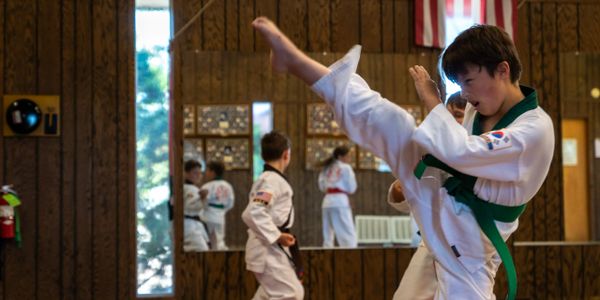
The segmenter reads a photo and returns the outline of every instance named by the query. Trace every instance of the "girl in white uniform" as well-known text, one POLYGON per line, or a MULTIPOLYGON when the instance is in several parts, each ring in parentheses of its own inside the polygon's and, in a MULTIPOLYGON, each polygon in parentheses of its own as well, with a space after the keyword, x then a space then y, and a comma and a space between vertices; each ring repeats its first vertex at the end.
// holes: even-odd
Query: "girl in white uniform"
POLYGON ((245 251, 246 269, 253 272, 260 285, 252 299, 304 299, 304 289, 299 279, 302 266, 295 255, 300 253, 293 251, 297 239, 289 231, 294 222, 294 215, 292 199, 293 195, 292 189, 283 173, 289 164, 290 160, 290 141, 286 136, 278 132, 274 131, 265 135, 261 140, 261 155, 266 163, 264 171, 254 183, 249 195, 249 203, 242 215, 242 219, 248 227, 248 239, 245 251))
POLYGON ((340 247, 344 247, 353 248, 357 246, 357 237, 351 207, 349 200, 348 194, 352 194, 356 191, 357 185, 355 175, 349 163, 351 161, 350 150, 347 146, 341 146, 335 148, 331 157, 319 165, 324 168, 319 175, 318 181, 319 189, 326 194, 323 199, 322 208, 323 236, 323 247, 329 248, 334 247, 334 237, 340 247))
POLYGON ((199 217, 204 206, 200 196, 200 190, 197 186, 202 179, 201 164, 194 160, 189 160, 184 164, 185 180, 183 189, 184 197, 184 241, 183 245, 184 251, 204 251, 209 250, 208 237, 205 226, 199 217))
POLYGON ((225 241, 225 214, 234 206, 234 192, 232 186, 222 178, 225 168, 223 162, 212 161, 207 164, 205 175, 207 182, 202 185, 200 191, 202 198, 206 206, 203 210, 201 218, 206 224, 212 250, 228 250, 225 241))
MULTIPOLYGON (((328 68, 306 56, 266 18, 258 17, 252 25, 265 37, 272 50, 271 62, 275 71, 288 72, 304 81, 332 107, 336 121, 353 141, 385 160, 401 183, 411 211, 418 225, 426 247, 433 256, 437 285, 434 299, 495 299, 493 292, 494 279, 502 257, 508 274, 514 274, 514 266, 504 242, 518 227, 518 216, 540 188, 550 167, 554 146, 554 131, 551 118, 537 105, 537 96, 535 90, 518 85, 521 67, 514 45, 507 34, 494 26, 477 25, 461 33, 445 51, 442 57, 442 66, 447 76, 462 87, 462 95, 470 101, 465 113, 464 127, 458 124, 441 102, 437 88, 423 67, 415 66, 409 69, 420 99, 430 112, 418 128, 409 113, 371 89, 356 72, 360 55, 360 47, 355 47, 343 58, 328 68), (426 153, 432 154, 433 159, 419 160, 426 153)), ((514 276, 509 276, 509 299, 514 299, 516 292, 514 276)))

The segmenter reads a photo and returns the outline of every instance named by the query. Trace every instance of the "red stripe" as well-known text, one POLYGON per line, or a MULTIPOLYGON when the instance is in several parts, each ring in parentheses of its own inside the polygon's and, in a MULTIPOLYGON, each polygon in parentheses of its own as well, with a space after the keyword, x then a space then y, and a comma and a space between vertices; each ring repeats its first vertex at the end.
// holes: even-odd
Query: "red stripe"
POLYGON ((430 9, 432 25, 432 45, 436 47, 440 47, 439 37, 438 26, 438 0, 431 0, 430 5, 430 9))
POLYGON ((503 7, 502 2, 504 0, 494 0, 494 11, 496 19, 496 23, 495 25, 501 28, 505 28, 504 25, 503 7))
POLYGON ((454 0, 446 0, 446 15, 449 17, 453 17, 454 15, 454 0))
POLYGON ((517 0, 513 0, 511 1, 512 21, 512 28, 513 32, 511 33, 510 33, 513 39, 513 43, 516 42, 517 38, 517 14, 518 14, 517 9, 517 0))
POLYGON ((472 14, 471 0, 464 0, 463 5, 463 15, 466 17, 470 17, 474 14, 472 14))
POLYGON ((416 44, 420 46, 424 46, 423 43, 423 32, 424 22, 423 5, 423 1, 426 1, 424 0, 416 0, 415 3, 415 40, 416 44))
POLYGON ((476 1, 480 1, 480 20, 481 24, 487 24, 487 11, 486 9, 487 5, 487 1, 485 0, 478 0, 476 1))

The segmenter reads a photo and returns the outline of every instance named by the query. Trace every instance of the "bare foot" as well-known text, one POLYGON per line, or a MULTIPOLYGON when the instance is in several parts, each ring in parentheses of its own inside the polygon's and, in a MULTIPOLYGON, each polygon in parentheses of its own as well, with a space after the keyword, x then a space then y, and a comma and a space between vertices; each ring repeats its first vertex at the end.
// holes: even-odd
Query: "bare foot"
POLYGON ((419 65, 416 65, 410 68, 409 67, 409 72, 413 79, 419 97, 423 103, 424 103, 428 110, 432 110, 435 106, 441 103, 441 98, 439 90, 437 86, 428 73, 425 68, 419 65))
POLYGON ((272 21, 265 17, 258 17, 252 22, 252 26, 263 36, 271 48, 271 64, 273 69, 277 72, 288 72, 289 70, 297 60, 298 55, 302 55, 302 53, 279 29, 272 21))

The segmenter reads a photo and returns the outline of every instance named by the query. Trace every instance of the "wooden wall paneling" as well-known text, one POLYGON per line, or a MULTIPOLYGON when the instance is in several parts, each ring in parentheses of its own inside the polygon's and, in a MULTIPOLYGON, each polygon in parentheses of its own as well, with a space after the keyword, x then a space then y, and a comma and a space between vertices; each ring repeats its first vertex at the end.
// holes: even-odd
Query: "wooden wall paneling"
POLYGON ((252 299, 258 287, 258 283, 253 273, 249 271, 246 271, 242 274, 243 278, 243 288, 240 299, 252 299))
MULTIPOLYGON (((43 193, 43 200, 38 202, 37 216, 38 230, 37 240, 38 260, 36 267, 38 278, 37 293, 55 299, 60 298, 61 290, 60 242, 61 234, 60 229, 61 175, 61 142, 59 138, 51 137, 38 139, 38 172, 37 176, 39 180, 37 189, 43 193)), ((60 39, 56 35, 61 35, 61 8, 59 2, 40 2, 38 9, 39 13, 38 26, 50 30, 55 35, 37 32, 37 48, 38 65, 37 73, 40 79, 37 83, 37 94, 59 95, 61 90, 61 44, 60 39)))
MULTIPOLYGON (((279 23, 277 7, 277 0, 255 0, 255 17, 261 16, 265 16, 267 17, 277 24, 279 23)), ((255 47, 255 51, 259 51, 262 52, 266 51, 270 49, 267 44, 264 40, 259 34, 255 34, 255 41, 254 39, 255 47)))
POLYGON ((304 1, 279 1, 279 6, 278 15, 280 28, 298 48, 304 50, 307 48, 308 34, 308 4, 304 1))
POLYGON ((337 250, 316 250, 310 251, 306 257, 308 257, 307 272, 308 282, 310 287, 304 298, 317 300, 318 299, 342 299, 336 292, 334 285, 337 280, 336 272, 334 274, 334 267, 336 262, 334 262, 334 253, 338 254, 337 250))
POLYGON ((336 252, 334 258, 334 277, 335 279, 333 283, 334 289, 334 297, 337 299, 361 299, 362 295, 361 290, 362 290, 363 266, 361 258, 361 251, 351 250, 335 250, 336 252), (354 274, 351 276, 344 276, 348 274, 354 274))
POLYGON ((245 269, 244 256, 245 252, 241 251, 230 251, 226 252, 223 252, 226 256, 224 275, 223 274, 225 281, 224 288, 226 295, 226 299, 242 299, 240 293, 243 283, 241 274, 244 274, 245 269))
POLYGON ((182 299, 206 299, 205 294, 207 287, 206 283, 208 275, 205 271, 205 257, 195 252, 191 252, 187 253, 183 253, 182 256, 181 266, 185 266, 180 269, 179 276, 177 279, 177 284, 182 287, 182 293, 181 295, 182 299))
POLYGON ((63 1, 62 5, 61 48, 61 121, 59 125, 61 133, 61 156, 62 162, 60 182, 61 188, 60 219, 61 219, 60 242, 61 263, 60 272, 61 299, 70 300, 74 299, 75 281, 75 234, 76 230, 75 215, 76 206, 75 197, 76 184, 75 169, 76 146, 75 142, 76 132, 75 128, 76 124, 75 117, 76 106, 75 97, 75 43, 75 6, 73 1, 63 1))
POLYGON ((562 267, 560 262, 562 261, 561 254, 561 247, 554 245, 555 246, 536 247, 536 253, 545 250, 545 255, 546 261, 544 264, 544 268, 540 268, 536 265, 534 267, 537 274, 541 270, 545 270, 546 275, 544 279, 546 285, 536 284, 536 285, 539 290, 537 295, 539 299, 557 299, 561 298, 561 288, 562 267), (545 294, 542 292, 545 291, 545 294))
POLYGON ((355 0, 331 0, 331 18, 330 22, 331 32, 331 49, 335 52, 345 52, 360 41, 360 23, 356 20, 360 20, 359 1, 355 0))
MULTIPOLYGON (((544 90, 544 99, 542 103, 543 107, 553 120, 560 120, 559 89, 558 72, 558 56, 557 33, 557 8, 555 3, 548 3, 543 5, 543 51, 543 66, 542 70, 544 78, 543 84, 544 90)), ((547 203, 546 208, 546 216, 544 225, 546 228, 546 240, 560 240, 563 238, 562 213, 562 161, 560 160, 562 148, 555 142, 553 165, 549 172, 547 183, 545 189, 547 203)), ((555 128, 555 139, 560 140, 561 136, 560 131, 561 123, 556 121, 555 128)))
POLYGON ((526 3, 518 9, 518 23, 517 38, 515 42, 518 53, 522 64, 523 70, 520 82, 526 85, 531 85, 531 76, 530 53, 530 19, 529 21, 530 13, 530 3, 526 3))
MULTIPOLYGON (((179 37, 178 40, 183 50, 203 49, 202 48, 204 38, 203 35, 203 18, 199 18, 179 37)), ((180 17, 175 17, 174 30, 175 33, 179 31, 188 21, 192 19, 195 14, 203 7, 203 2, 208 2, 201 0, 183 1, 181 0, 173 0, 173 7, 184 7, 178 12, 181 13, 180 17), (179 3, 175 1, 182 1, 179 3)))
POLYGON ((209 104, 210 94, 211 93, 210 86, 211 78, 212 74, 211 65, 211 57, 210 52, 197 52, 195 56, 194 69, 195 76, 193 76, 195 82, 194 86, 195 94, 192 100, 195 104, 200 105, 200 104, 204 105, 209 104))
MULTIPOLYGON (((398 249, 394 248, 383 248, 383 258, 384 269, 383 276, 384 290, 383 299, 392 299, 395 292, 400 282, 400 278, 399 273, 404 272, 404 269, 400 269, 398 266, 398 254, 397 256, 398 249)), ((367 277, 368 278, 372 277, 369 274, 367 277)))
POLYGON ((218 251, 211 254, 211 258, 210 263, 205 264, 204 272, 205 288, 204 295, 203 299, 210 299, 219 300, 227 298, 227 292, 225 288, 227 283, 226 273, 227 269, 226 260, 227 252, 222 251, 218 251))
MULTIPOLYGON (((196 51, 190 50, 192 51, 184 51, 181 55, 183 59, 186 63, 182 63, 179 67, 181 74, 181 80, 177 82, 179 83, 179 87, 182 92, 180 102, 181 105, 188 104, 196 104, 196 92, 200 89, 196 84, 197 77, 196 76, 196 69, 200 72, 206 72, 206 70, 198 70, 197 65, 197 55, 196 51)), ((197 121, 196 124, 197 127, 197 121)))
POLYGON ((381 95, 388 100, 393 101, 395 94, 395 88, 398 82, 394 71, 397 66, 394 65, 394 54, 390 53, 384 53, 381 58, 382 62, 382 68, 381 72, 382 80, 382 86, 381 95))
POLYGON ((115 281, 117 254, 117 246, 114 237, 117 233, 117 221, 116 217, 117 205, 115 198, 118 179, 117 174, 117 148, 113 147, 117 136, 118 127, 114 116, 117 115, 118 102, 116 98, 117 72, 116 68, 117 62, 117 29, 114 20, 116 13, 116 0, 105 0, 93 3, 92 10, 94 25, 92 29, 93 43, 93 90, 92 94, 93 100, 93 130, 97 133, 92 136, 92 162, 94 170, 92 190, 92 215, 93 219, 92 232, 92 255, 94 270, 92 278, 92 286, 94 297, 105 299, 116 297, 116 279, 115 281))
MULTIPOLYGON (((226 28, 225 7, 226 9, 225 1, 215 1, 209 8, 205 10, 202 16, 202 24, 203 38, 202 49, 206 51, 217 51, 226 49, 226 28)), ((203 6, 209 1, 204 1, 203 6)))
POLYGON ((394 42, 394 51, 397 53, 408 53, 412 47, 413 41, 413 35, 412 31, 414 27, 412 15, 413 9, 412 1, 404 0, 399 1, 394 1, 394 33, 395 37, 394 42))
MULTIPOLYGON (((4 95, 5 91, 4 87, 5 77, 4 73, 5 67, 4 63, 6 55, 5 52, 5 39, 3 33, 0 37, 0 70, 2 70, 0 73, 0 94, 4 95)), ((2 164, 0 164, 0 182, 4 182, 5 164, 4 148, 5 140, 3 134, 0 138, 0 158, 2 158, 2 164)), ((6 0, 0 0, 0 15, 5 16, 5 12, 6 0)), ((5 33, 5 17, 0 22, 0 32, 5 33)), ((0 284, 0 299, 3 299, 3 284, 0 284)), ((0 262, 4 263, 4 257, 0 255, 0 262)), ((4 276, 3 271, 0 271, 0 276, 4 276)), ((5 246, 0 245, 1 248, 5 246)))
POLYGON ((308 11, 307 15, 308 21, 308 33, 307 51, 314 52, 328 52, 332 51, 331 44, 331 30, 330 26, 331 18, 331 4, 330 0, 313 0, 307 1, 308 11))
POLYGON ((584 294, 582 298, 589 299, 600 296, 600 268, 597 266, 600 266, 600 245, 594 245, 592 246, 585 246, 583 250, 583 256, 582 254, 584 271, 581 278, 583 281, 583 286, 584 294))
MULTIPOLYGON (((37 238, 38 230, 37 215, 38 208, 36 200, 39 194, 37 173, 39 168, 38 153, 38 143, 36 139, 19 137, 7 138, 4 143, 5 149, 5 182, 14 185, 14 189, 18 192, 23 204, 18 208, 20 216, 22 232, 22 248, 18 248, 12 243, 6 243, 5 248, 4 278, 18 278, 22 279, 4 285, 4 299, 33 299, 36 294, 36 289, 30 287, 37 286, 37 276, 31 276, 37 270, 37 238)), ((4 93, 9 94, 21 94, 34 93, 37 85, 36 77, 30 75, 36 74, 37 48, 36 40, 37 36, 35 16, 36 6, 35 0, 5 3, 5 48, 11 50, 6 52, 4 70, 4 93)))
POLYGON ((89 120, 93 114, 92 105, 93 101, 92 94, 93 89, 92 60, 92 37, 91 26, 92 18, 90 8, 91 2, 86 2, 81 5, 75 4, 75 25, 78 29, 75 36, 76 48, 75 58, 76 64, 75 74, 76 78, 75 92, 76 110, 75 114, 76 130, 76 136, 75 143, 76 147, 75 162, 76 167, 75 172, 76 179, 75 188, 76 209, 75 213, 76 221, 75 245, 77 250, 75 260, 75 285, 77 289, 75 293, 75 299, 92 299, 92 267, 92 246, 90 237, 92 236, 92 202, 93 166, 91 157, 93 144, 92 137, 92 124, 89 120))
POLYGON ((361 299, 392 299, 390 298, 385 298, 385 293, 383 292, 386 288, 385 284, 386 282, 385 278, 375 275, 378 274, 385 274, 385 266, 384 262, 385 249, 365 249, 361 251, 363 268, 362 287, 363 285, 361 299))
MULTIPOLYGON (((226 0, 224 9, 225 19, 225 49, 228 51, 238 51, 240 48, 240 29, 239 6, 239 0, 226 0)), ((249 27, 249 24, 243 24, 243 26, 249 27)))
POLYGON ((394 89, 393 96, 389 99, 393 102, 397 104, 402 103, 406 103, 415 99, 409 99, 409 85, 412 85, 412 79, 409 83, 409 77, 407 61, 407 54, 394 54, 392 58, 393 60, 392 65, 393 83, 394 89))
POLYGON ((255 0, 238 0, 239 6, 239 38, 239 50, 243 52, 250 52, 255 50, 255 46, 254 41, 256 35, 254 30, 251 25, 251 23, 255 17, 254 13, 255 5, 255 0))
POLYGON ((578 51, 578 23, 579 21, 577 15, 578 13, 577 4, 558 4, 557 7, 558 20, 557 21, 558 36, 556 37, 558 42, 558 52, 560 53, 578 51))
POLYGON ((395 18, 396 16, 394 6, 395 8, 395 0, 381 0, 381 4, 380 8, 381 14, 381 52, 386 53, 390 53, 394 52, 395 30, 395 18))
POLYGON ((118 79, 117 90, 118 135, 117 162, 117 191, 118 195, 117 206, 118 213, 117 220, 118 235, 117 242, 118 267, 117 284, 117 299, 132 299, 137 293, 137 273, 136 269, 137 255, 137 242, 136 205, 135 201, 136 189, 136 164, 135 160, 136 142, 135 102, 132 97, 135 93, 135 78, 134 35, 134 14, 135 4, 133 0, 118 1, 117 14, 118 33, 117 64, 118 79))
MULTIPOLYGON (((408 68, 412 67, 418 63, 418 54, 414 53, 411 53, 406 55, 406 78, 407 91, 406 96, 407 94, 406 100, 401 100, 403 104, 419 104, 420 102, 412 79, 408 73, 408 68)), ((430 71, 428 68, 428 72, 430 71)))
POLYGON ((371 0, 367 1, 359 1, 360 19, 360 42, 363 46, 363 51, 368 52, 378 53, 382 52, 382 34, 383 30, 382 23, 382 13, 381 9, 382 5, 382 0, 371 0))
POLYGON ((562 290, 562 297, 569 299, 583 299, 583 284, 582 279, 584 275, 583 271, 584 269, 582 256, 583 250, 582 246, 567 246, 561 247, 561 252, 562 260, 561 258, 562 276, 561 284, 562 290))
MULTIPOLYGON (((542 58, 542 52, 543 44, 541 32, 543 32, 542 13, 542 5, 538 3, 532 3, 530 6, 530 17, 529 21, 532 34, 530 38, 531 64, 531 85, 537 90, 541 106, 544 102, 543 79, 542 67, 543 63, 542 58)), ((520 238, 522 238, 525 232, 530 228, 533 232, 531 236, 524 240, 546 240, 546 227, 543 226, 546 215, 546 207, 550 201, 545 194, 545 188, 544 186, 533 200, 531 207, 533 220, 524 219, 525 215, 520 219, 522 230, 520 238)))
POLYGON ((579 50, 585 52, 589 52, 594 51, 596 52, 600 50, 600 29, 598 26, 594 26, 591 24, 599 24, 600 20, 600 7, 595 3, 581 3, 578 5, 579 9, 579 13, 578 17, 579 23, 579 50))
MULTIPOLYGON (((535 268, 534 270, 535 265, 530 262, 534 261, 534 250, 528 247, 514 247, 511 253, 516 267, 518 283, 517 298, 520 299, 535 299, 535 268)), ((505 297, 500 291, 497 295, 499 297, 505 297)), ((506 293, 507 289, 503 291, 506 293)))

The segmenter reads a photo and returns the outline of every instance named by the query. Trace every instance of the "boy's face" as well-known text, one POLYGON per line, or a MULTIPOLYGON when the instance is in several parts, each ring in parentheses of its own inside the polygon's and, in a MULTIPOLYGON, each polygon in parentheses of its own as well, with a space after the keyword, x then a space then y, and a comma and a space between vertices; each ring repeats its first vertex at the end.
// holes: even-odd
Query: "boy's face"
POLYGON ((195 184, 199 184, 202 180, 202 172, 200 168, 195 168, 187 172, 185 172, 185 179, 195 184))
POLYGON ((214 179, 216 176, 215 172, 212 170, 207 168, 205 172, 204 176, 207 181, 214 179))
POLYGON ((496 71, 492 77, 484 67, 471 64, 467 64, 466 67, 467 73, 458 75, 458 83, 461 87, 461 96, 467 100, 478 112, 484 116, 493 116, 498 113, 503 102, 504 98, 504 83, 503 76, 500 76, 496 71))

